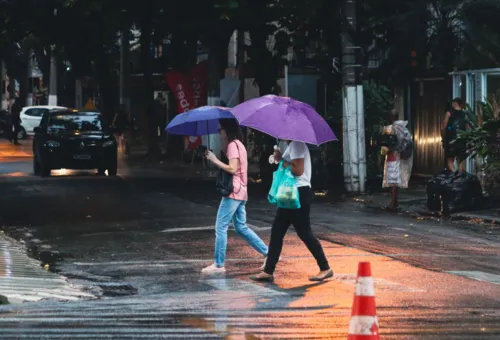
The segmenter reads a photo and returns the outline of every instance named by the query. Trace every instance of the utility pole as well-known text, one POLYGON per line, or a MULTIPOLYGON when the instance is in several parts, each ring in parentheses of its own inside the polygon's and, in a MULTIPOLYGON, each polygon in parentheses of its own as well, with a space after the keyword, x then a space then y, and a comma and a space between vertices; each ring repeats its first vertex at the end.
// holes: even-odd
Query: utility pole
POLYGON ((49 105, 53 106, 57 106, 58 102, 58 97, 57 84, 58 80, 57 75, 57 62, 55 54, 54 48, 51 49, 50 68, 49 93, 48 104, 49 105))
POLYGON ((120 93, 119 91, 120 99, 120 104, 123 104, 125 106, 127 113, 131 110, 128 84, 129 76, 129 30, 125 29, 121 31, 120 48, 120 93))
POLYGON ((33 104, 33 63, 34 53, 32 49, 28 49, 27 62, 27 73, 25 81, 24 79, 26 85, 26 89, 25 106, 32 106, 33 104))
POLYGON ((364 104, 363 89, 360 72, 362 68, 358 60, 360 46, 355 46, 349 30, 356 31, 356 0, 344 0, 343 20, 344 20, 342 36, 342 59, 343 81, 343 133, 344 179, 345 187, 348 192, 361 193, 365 192, 366 166, 365 138, 364 117, 364 104))
POLYGON ((6 110, 8 109, 8 105, 6 91, 7 93, 6 78, 6 69, 5 64, 3 60, 0 60, 0 87, 1 91, 0 98, 0 110, 6 110))

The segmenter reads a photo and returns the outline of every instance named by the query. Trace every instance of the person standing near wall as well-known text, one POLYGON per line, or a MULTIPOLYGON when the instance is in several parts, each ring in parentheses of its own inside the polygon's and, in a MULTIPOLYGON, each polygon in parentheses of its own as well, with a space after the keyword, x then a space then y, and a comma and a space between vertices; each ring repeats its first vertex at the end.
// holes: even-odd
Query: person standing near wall
POLYGON ((446 114, 442 126, 442 136, 447 168, 451 171, 455 172, 455 159, 458 164, 458 172, 464 172, 465 170, 466 150, 459 146, 452 144, 452 141, 456 139, 459 131, 464 131, 470 128, 466 120, 465 112, 463 111, 464 103, 461 98, 455 98, 452 102, 452 107, 446 114))

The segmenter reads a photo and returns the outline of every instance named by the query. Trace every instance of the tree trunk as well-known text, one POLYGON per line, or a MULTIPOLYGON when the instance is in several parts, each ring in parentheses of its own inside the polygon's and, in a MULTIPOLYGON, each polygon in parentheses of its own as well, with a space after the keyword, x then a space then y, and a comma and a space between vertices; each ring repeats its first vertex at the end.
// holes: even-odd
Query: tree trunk
POLYGON ((151 20, 149 14, 151 10, 149 2, 144 5, 149 7, 145 9, 145 12, 142 19, 140 42, 141 48, 141 62, 143 73, 144 84, 143 85, 144 94, 143 98, 144 104, 144 112, 146 113, 147 125, 148 155, 154 157, 161 157, 161 150, 159 144, 158 134, 157 130, 158 126, 154 112, 154 88, 152 71, 151 67, 150 52, 152 29, 151 20))
POLYGON ((252 58, 253 70, 255 81, 259 87, 259 95, 278 94, 277 87, 278 70, 273 56, 267 45, 268 37, 268 30, 266 26, 268 23, 261 14, 268 10, 266 1, 260 0, 254 0, 250 2, 250 15, 254 20, 249 30, 251 40, 250 53, 251 58, 252 58))

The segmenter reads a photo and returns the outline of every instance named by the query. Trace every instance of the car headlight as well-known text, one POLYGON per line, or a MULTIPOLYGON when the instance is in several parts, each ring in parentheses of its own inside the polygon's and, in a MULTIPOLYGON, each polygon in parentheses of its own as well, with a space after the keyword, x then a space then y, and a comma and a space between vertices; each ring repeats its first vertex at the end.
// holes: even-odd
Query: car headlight
POLYGON ((115 145, 115 141, 111 140, 110 141, 106 141, 103 143, 103 147, 109 147, 115 145))
POLYGON ((46 144, 46 146, 54 148, 56 148, 60 146, 60 142, 56 141, 47 141, 46 144))

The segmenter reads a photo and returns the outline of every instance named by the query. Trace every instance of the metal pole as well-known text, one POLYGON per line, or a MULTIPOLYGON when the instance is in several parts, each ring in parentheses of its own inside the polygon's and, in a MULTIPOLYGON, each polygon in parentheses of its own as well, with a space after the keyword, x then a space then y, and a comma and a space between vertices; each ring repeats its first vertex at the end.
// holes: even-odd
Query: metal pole
POLYGON ((55 52, 52 48, 51 52, 50 67, 49 93, 49 96, 48 105, 56 106, 58 103, 58 98, 57 79, 58 81, 57 74, 57 62, 55 54, 55 52))

